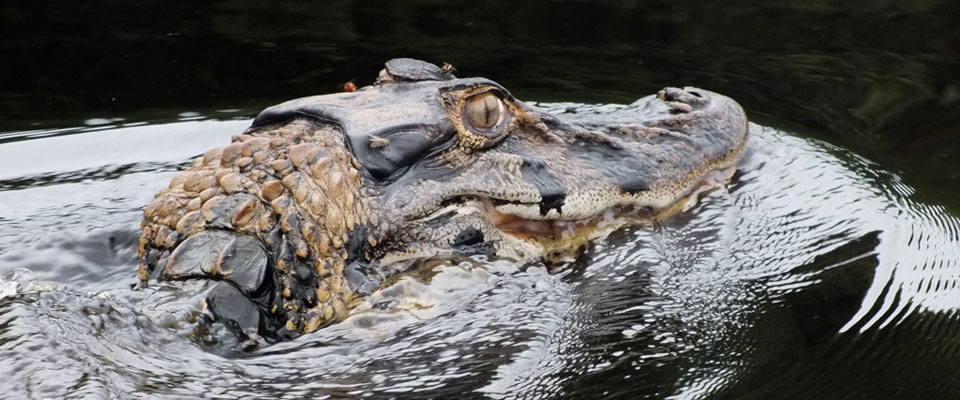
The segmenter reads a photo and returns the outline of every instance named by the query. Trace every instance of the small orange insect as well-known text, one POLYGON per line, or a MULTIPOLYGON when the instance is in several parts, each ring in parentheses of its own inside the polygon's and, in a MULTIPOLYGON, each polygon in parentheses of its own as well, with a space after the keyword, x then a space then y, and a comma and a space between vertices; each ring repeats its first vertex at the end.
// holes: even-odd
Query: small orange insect
POLYGON ((342 85, 342 88, 344 92, 353 92, 357 89, 356 85, 352 79, 351 81, 347 82, 342 85))
POLYGON ((452 74, 452 73, 457 71, 457 69, 451 64, 447 62, 443 62, 443 64, 441 68, 441 71, 452 74))

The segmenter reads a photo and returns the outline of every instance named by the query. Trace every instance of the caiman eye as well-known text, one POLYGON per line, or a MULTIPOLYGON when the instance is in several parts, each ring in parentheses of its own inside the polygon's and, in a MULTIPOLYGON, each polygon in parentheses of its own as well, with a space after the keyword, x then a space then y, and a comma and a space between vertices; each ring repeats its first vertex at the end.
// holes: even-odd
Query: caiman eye
POLYGON ((494 128, 503 120, 504 110, 503 102, 493 93, 487 92, 472 97, 468 99, 464 110, 467 122, 474 128, 485 130, 494 128))

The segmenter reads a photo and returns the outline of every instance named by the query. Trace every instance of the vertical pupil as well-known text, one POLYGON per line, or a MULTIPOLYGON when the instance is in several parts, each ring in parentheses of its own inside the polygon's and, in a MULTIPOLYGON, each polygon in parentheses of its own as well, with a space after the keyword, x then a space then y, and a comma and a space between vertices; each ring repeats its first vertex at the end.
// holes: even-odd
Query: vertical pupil
POLYGON ((495 101, 492 96, 488 96, 490 95, 484 97, 483 101, 486 126, 492 126, 496 122, 494 119, 494 111, 496 106, 495 101))
POLYGON ((477 128, 488 129, 493 127, 498 121, 500 117, 500 110, 499 99, 494 95, 490 93, 486 93, 478 96, 470 100, 467 109, 468 118, 470 123, 477 128))

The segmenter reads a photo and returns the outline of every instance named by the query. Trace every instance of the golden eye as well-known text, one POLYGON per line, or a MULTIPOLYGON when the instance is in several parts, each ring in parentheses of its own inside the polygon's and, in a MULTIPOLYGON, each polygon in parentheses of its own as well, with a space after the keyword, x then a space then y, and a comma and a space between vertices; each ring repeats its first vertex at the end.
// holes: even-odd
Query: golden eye
POLYGON ((490 129, 495 127, 502 120, 503 112, 503 103, 495 94, 487 92, 468 99, 465 107, 466 119, 472 127, 482 129, 490 129))

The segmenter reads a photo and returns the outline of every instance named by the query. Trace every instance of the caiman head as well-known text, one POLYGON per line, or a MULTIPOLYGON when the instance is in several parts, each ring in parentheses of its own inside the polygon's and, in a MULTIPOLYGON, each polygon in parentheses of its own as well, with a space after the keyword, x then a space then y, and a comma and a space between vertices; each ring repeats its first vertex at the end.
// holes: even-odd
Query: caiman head
POLYGON ((200 279, 211 282, 204 301, 212 315, 242 337, 258 334, 269 339, 288 338, 344 318, 358 302, 415 259, 461 253, 480 253, 523 261, 568 257, 591 238, 636 219, 656 218, 670 212, 706 184, 726 181, 743 152, 749 134, 743 110, 730 99, 706 90, 669 88, 625 106, 600 108, 589 113, 549 114, 516 99, 501 85, 483 78, 456 79, 448 69, 410 59, 390 60, 375 84, 356 91, 297 99, 267 109, 226 147, 210 150, 172 180, 145 209, 139 248, 141 282, 200 279))

